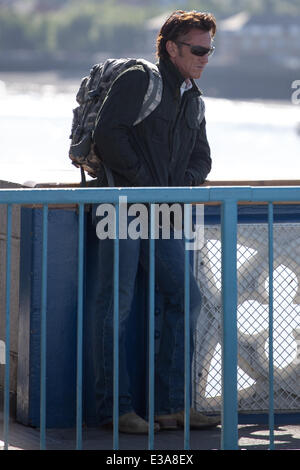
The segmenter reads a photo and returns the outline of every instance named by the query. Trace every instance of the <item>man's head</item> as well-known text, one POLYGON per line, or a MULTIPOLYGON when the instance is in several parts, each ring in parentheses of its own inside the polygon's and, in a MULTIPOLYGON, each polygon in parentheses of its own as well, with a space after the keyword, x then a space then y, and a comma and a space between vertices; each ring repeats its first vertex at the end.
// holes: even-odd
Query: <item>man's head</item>
POLYGON ((166 20, 161 29, 157 39, 157 57, 164 59, 169 58, 179 70, 184 78, 200 78, 202 72, 208 61, 208 57, 212 52, 212 41, 216 32, 216 20, 212 14, 193 11, 187 12, 181 10, 177 10, 166 20))

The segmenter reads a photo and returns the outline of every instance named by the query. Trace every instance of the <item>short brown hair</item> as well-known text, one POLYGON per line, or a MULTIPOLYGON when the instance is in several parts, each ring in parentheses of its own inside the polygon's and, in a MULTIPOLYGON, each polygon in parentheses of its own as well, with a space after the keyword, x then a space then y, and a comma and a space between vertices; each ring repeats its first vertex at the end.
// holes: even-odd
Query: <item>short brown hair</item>
POLYGON ((182 10, 176 10, 169 16, 161 28, 157 38, 156 47, 156 54, 158 58, 168 58, 169 55, 166 49, 166 44, 168 40, 175 41, 181 36, 186 35, 191 29, 199 29, 203 31, 211 31, 212 37, 214 37, 216 30, 216 19, 211 13, 191 11, 187 12, 182 10))

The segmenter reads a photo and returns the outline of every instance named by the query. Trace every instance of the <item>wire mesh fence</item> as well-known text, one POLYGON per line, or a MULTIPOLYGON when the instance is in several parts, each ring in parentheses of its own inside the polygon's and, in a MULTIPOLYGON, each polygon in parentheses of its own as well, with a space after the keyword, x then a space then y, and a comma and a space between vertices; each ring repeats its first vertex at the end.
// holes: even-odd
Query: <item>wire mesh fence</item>
MULTIPOLYGON (((269 340, 268 255, 268 224, 238 224, 237 264, 238 270, 238 404, 239 412, 263 412, 268 410, 269 400, 268 375, 269 340)), ((274 231, 273 309, 274 313, 273 336, 274 380, 274 409, 278 411, 295 411, 300 409, 300 275, 300 224, 275 223, 274 231)), ((220 411, 221 407, 221 238, 220 225, 207 225, 205 229, 203 247, 195 253, 195 271, 203 296, 202 310, 197 324, 193 373, 194 385, 194 403, 198 410, 208 412, 220 411)))

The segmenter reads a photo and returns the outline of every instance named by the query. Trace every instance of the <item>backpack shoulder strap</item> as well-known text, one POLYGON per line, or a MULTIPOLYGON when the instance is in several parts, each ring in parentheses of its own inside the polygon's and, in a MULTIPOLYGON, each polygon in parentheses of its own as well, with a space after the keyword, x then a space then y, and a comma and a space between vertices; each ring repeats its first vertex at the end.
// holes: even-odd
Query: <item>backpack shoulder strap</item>
POLYGON ((200 95, 199 98, 199 105, 198 120, 200 125, 205 116, 205 103, 202 97, 200 95))
POLYGON ((145 69, 148 73, 149 77, 149 82, 147 91, 145 95, 141 109, 138 117, 134 123, 136 125, 150 115, 159 104, 161 102, 163 87, 163 83, 161 75, 157 66, 143 59, 137 59, 137 63, 141 64, 145 69))

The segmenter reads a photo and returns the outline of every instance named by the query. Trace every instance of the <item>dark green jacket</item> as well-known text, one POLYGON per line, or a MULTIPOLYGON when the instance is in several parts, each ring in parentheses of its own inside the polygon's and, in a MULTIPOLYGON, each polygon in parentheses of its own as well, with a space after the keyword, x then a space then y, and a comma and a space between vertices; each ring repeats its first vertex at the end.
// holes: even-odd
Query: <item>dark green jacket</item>
POLYGON ((115 186, 175 186, 198 185, 203 183, 211 168, 210 150, 206 135, 205 118, 199 126, 198 115, 198 98, 201 92, 193 81, 193 87, 184 93, 181 99, 180 88, 184 79, 172 62, 160 60, 158 65, 163 79, 163 93, 161 103, 146 119, 136 126, 132 126, 137 117, 147 89, 148 79, 147 72, 140 65, 126 71, 114 83, 105 101, 98 117, 94 135, 94 141, 103 161, 112 170, 115 186))

